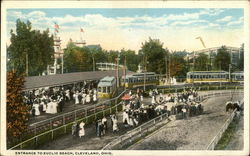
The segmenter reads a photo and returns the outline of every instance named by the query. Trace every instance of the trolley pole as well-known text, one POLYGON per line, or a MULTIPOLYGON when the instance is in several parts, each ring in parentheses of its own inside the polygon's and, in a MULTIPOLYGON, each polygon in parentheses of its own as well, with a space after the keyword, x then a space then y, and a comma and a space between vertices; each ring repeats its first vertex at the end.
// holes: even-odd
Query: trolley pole
POLYGON ((117 88, 119 88, 119 54, 116 61, 117 61, 117 68, 116 69, 118 70, 116 70, 117 84, 117 88))
POLYGON ((229 82, 231 82, 231 64, 229 64, 229 82))
POLYGON ((124 64, 124 81, 123 79, 124 83, 124 91, 126 88, 126 84, 125 86, 126 82, 126 57, 125 55, 124 64))
POLYGON ((147 60, 146 62, 147 59, 145 55, 144 60, 144 91, 146 91, 146 72, 145 74, 146 70, 146 64, 147 60))
POLYGON ((64 57, 63 59, 64 55, 65 54, 62 54, 61 61, 62 69, 61 73, 63 74, 64 64, 64 57))

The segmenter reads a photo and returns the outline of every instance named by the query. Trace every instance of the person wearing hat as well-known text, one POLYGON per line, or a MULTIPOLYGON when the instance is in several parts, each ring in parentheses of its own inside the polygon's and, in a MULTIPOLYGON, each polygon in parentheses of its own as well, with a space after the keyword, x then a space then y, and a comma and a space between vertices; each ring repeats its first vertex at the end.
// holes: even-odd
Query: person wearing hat
POLYGON ((105 116, 102 118, 103 130, 104 135, 105 134, 107 130, 107 120, 105 116))
POLYGON ((77 123, 78 122, 74 121, 72 127, 72 135, 75 136, 76 136, 77 132, 77 123))
POLYGON ((85 136, 85 128, 84 130, 85 123, 82 121, 79 126, 80 130, 79 131, 79 137, 82 138, 80 137, 85 136))

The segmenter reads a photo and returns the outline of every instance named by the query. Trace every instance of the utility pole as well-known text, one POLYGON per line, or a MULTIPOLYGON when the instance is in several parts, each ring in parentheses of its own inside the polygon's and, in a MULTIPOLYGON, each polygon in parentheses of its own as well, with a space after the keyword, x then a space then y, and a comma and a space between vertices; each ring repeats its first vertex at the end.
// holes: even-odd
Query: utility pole
POLYGON ((124 84, 124 90, 126 87, 125 88, 126 78, 126 57, 125 55, 124 62, 124 82, 123 80, 124 84))
POLYGON ((95 71, 95 62, 93 54, 92 55, 93 68, 93 71, 95 71))
POLYGON ((147 60, 146 62, 147 58, 148 57, 144 56, 144 91, 146 91, 146 72, 145 74, 146 70, 146 64, 147 60))
POLYGON ((165 59, 166 71, 166 75, 165 84, 167 84, 168 76, 168 70, 167 57, 167 50, 166 52, 165 59))
POLYGON ((26 51, 26 74, 28 77, 28 53, 26 51))
POLYGON ((169 68, 168 72, 169 72, 168 76, 169 80, 168 80, 170 83, 171 86, 171 79, 170 81, 171 77, 171 54, 169 52, 169 58, 168 56, 169 62, 168 66, 169 68))
POLYGON ((117 81, 117 88, 119 88, 119 59, 120 55, 119 53, 116 61, 117 61, 117 69, 116 67, 117 71, 116 73, 117 81))
POLYGON ((64 57, 63 59, 64 55, 62 53, 61 61, 62 69, 61 73, 63 74, 64 64, 64 57))
POLYGON ((229 64, 229 82, 231 82, 231 64, 229 64))

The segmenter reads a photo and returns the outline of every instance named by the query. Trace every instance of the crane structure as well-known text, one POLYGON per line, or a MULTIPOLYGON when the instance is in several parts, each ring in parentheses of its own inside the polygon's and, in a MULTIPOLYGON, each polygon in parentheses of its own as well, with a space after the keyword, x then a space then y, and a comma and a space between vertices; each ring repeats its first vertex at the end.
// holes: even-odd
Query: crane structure
POLYGON ((202 38, 203 37, 198 36, 200 37, 196 37, 197 40, 198 38, 201 42, 204 48, 206 48, 205 44, 202 38))

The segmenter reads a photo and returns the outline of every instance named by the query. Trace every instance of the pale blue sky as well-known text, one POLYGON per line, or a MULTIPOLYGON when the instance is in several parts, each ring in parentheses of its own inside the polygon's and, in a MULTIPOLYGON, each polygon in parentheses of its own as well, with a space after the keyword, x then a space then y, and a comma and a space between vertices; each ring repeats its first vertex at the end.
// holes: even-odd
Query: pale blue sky
POLYGON ((24 21, 30 20, 34 29, 39 29, 43 30, 49 28, 53 33, 54 22, 58 23, 60 27, 60 32, 63 39, 63 44, 65 45, 69 38, 76 40, 80 39, 79 32, 81 26, 85 31, 83 38, 86 40, 87 44, 99 44, 106 49, 114 49, 118 50, 122 48, 137 50, 140 48, 142 42, 148 39, 148 37, 159 38, 164 44, 166 46, 174 50, 183 49, 193 50, 202 48, 196 40, 192 40, 197 36, 202 36, 207 43, 213 40, 209 45, 214 46, 225 44, 232 44, 228 46, 236 46, 242 42, 238 40, 239 36, 243 33, 244 10, 237 8, 214 8, 206 9, 162 8, 115 8, 111 9, 97 8, 90 8, 74 9, 7 9, 7 25, 8 33, 11 29, 15 29, 15 21, 19 18, 24 21), (177 39, 180 44, 175 44, 177 39))

